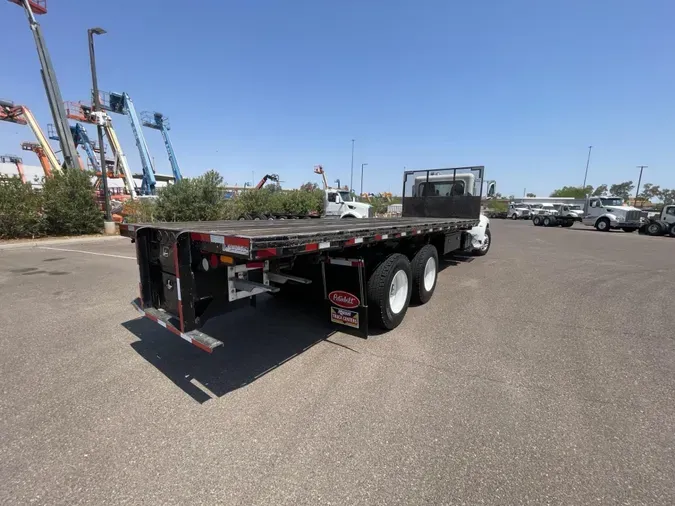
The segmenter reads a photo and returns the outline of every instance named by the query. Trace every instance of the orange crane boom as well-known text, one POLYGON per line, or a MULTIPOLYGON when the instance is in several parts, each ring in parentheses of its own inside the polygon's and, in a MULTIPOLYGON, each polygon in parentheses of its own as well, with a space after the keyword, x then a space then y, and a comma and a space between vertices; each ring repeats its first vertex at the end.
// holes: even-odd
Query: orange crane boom
POLYGON ((46 177, 51 177, 52 175, 51 166, 48 158, 44 150, 40 144, 32 142, 24 142, 20 145, 24 151, 32 151, 37 155, 46 177))

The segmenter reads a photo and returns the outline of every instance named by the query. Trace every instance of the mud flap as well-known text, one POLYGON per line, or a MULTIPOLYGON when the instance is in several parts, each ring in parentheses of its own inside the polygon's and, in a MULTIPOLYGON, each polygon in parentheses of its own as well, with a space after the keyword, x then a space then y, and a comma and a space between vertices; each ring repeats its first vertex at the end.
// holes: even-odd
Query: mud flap
POLYGON ((368 305, 367 301, 365 265, 363 259, 349 259, 327 258, 322 263, 322 275, 326 313, 333 328, 338 331, 366 339, 369 333, 368 324, 368 305))

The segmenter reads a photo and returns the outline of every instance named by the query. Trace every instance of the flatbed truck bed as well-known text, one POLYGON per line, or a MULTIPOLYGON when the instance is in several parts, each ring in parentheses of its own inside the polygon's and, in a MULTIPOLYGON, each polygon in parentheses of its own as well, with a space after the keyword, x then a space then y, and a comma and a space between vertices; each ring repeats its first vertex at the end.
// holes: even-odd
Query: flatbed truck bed
MULTIPOLYGON (((459 251, 484 255, 490 247, 491 235, 488 219, 480 215, 480 195, 455 195, 426 198, 415 194, 406 198, 404 185, 403 218, 226 221, 120 224, 120 233, 135 241, 140 278, 139 296, 133 303, 140 313, 209 353, 222 344, 220 340, 203 332, 206 321, 244 305, 255 305, 257 296, 263 294, 280 294, 290 298, 323 299, 326 315, 337 330, 367 338, 371 324, 389 331, 400 324, 411 301, 424 305, 435 291, 440 256, 459 251)), ((440 169, 453 171, 446 181, 437 171, 426 171, 425 181, 413 171, 415 184, 449 185, 460 181, 456 169, 440 169)), ((483 167, 470 168, 482 182, 483 167)), ((472 181, 473 173, 463 176, 462 184, 472 181)))

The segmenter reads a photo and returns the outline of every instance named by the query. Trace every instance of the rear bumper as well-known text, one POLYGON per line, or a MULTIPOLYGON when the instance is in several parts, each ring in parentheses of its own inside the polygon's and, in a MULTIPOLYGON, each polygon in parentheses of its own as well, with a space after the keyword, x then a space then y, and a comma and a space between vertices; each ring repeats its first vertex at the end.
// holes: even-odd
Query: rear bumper
POLYGON ((222 342, 198 330, 193 330, 186 333, 182 332, 171 323, 172 317, 167 313, 153 308, 143 309, 140 297, 131 302, 132 306, 143 316, 144 316, 170 331, 188 342, 211 354, 215 348, 224 344, 222 342))

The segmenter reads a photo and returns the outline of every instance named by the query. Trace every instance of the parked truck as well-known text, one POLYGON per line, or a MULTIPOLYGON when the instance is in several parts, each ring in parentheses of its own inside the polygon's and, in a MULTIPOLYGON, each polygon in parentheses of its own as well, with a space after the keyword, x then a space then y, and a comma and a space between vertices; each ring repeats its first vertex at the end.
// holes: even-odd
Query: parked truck
POLYGON ((643 223, 640 210, 634 207, 624 205, 622 197, 587 197, 582 223, 587 226, 595 227, 598 231, 608 232, 612 229, 620 229, 626 232, 633 232, 639 229, 643 223))
MULTIPOLYGON (((454 251, 483 256, 489 251, 492 237, 489 220, 480 214, 484 167, 461 168, 405 172, 401 217, 344 221, 339 220, 230 221, 120 225, 120 232, 135 241, 140 278, 140 295, 133 303, 140 313, 205 351, 210 352, 223 344, 219 339, 203 332, 204 324, 210 319, 241 306, 255 303, 257 297, 263 294, 288 292, 288 296, 315 291, 324 299, 325 318, 338 330, 366 338, 372 326, 388 330, 396 328, 402 322, 411 301, 422 305, 431 299, 436 287, 441 257, 454 251)), ((495 193, 493 183, 487 193, 495 193)))
POLYGON ((641 227, 640 232, 652 236, 659 236, 667 234, 675 238, 675 205, 665 205, 660 213, 650 216, 641 227))
POLYGON ((525 203, 511 202, 508 209, 507 214, 507 218, 514 220, 523 219, 532 219, 531 210, 531 206, 525 203))
POLYGON ((578 205, 563 203, 555 203, 553 204, 543 204, 538 207, 532 219, 535 226, 544 226, 549 227, 554 226, 569 227, 573 226, 574 222, 582 220, 583 212, 578 205))

